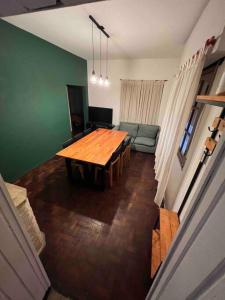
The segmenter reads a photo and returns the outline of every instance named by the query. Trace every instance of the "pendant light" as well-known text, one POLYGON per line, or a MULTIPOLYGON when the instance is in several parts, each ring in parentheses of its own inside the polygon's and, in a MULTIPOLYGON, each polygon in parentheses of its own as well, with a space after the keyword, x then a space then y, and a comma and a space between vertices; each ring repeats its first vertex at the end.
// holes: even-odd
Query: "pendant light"
POLYGON ((101 31, 99 31, 100 33, 100 70, 99 85, 101 85, 101 87, 104 83, 102 75, 102 56, 101 41, 101 31))
POLYGON ((110 85, 110 83, 108 77, 108 36, 106 39, 106 76, 104 82, 104 84, 106 87, 110 85))
POLYGON ((94 43, 93 28, 93 20, 92 22, 92 72, 90 80, 92 84, 96 84, 97 82, 97 78, 95 73, 94 58, 94 43))
POLYGON ((89 15, 89 18, 92 22, 92 57, 93 61, 92 74, 90 80, 92 83, 96 83, 96 82, 101 86, 108 86, 110 83, 108 77, 108 40, 110 37, 108 33, 106 32, 104 27, 97 22, 95 18, 91 15, 89 15), (94 56, 94 46, 93 25, 97 25, 95 26, 99 29, 100 37, 99 36, 100 44, 100 76, 98 80, 95 73, 95 68, 94 61, 95 57, 94 56), (106 60, 105 58, 106 64, 106 72, 105 77, 103 80, 102 71, 102 37, 102 33, 107 37, 106 52, 106 60))

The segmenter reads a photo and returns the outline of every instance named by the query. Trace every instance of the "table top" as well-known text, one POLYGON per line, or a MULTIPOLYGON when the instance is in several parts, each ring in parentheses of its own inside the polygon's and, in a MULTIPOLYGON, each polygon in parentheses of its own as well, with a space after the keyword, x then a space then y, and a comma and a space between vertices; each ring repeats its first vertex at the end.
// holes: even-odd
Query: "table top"
POLYGON ((66 148, 56 153, 56 155, 77 160, 95 164, 103 166, 107 164, 113 153, 118 147, 129 133, 125 131, 121 131, 105 129, 99 128, 86 136, 82 138, 66 148))

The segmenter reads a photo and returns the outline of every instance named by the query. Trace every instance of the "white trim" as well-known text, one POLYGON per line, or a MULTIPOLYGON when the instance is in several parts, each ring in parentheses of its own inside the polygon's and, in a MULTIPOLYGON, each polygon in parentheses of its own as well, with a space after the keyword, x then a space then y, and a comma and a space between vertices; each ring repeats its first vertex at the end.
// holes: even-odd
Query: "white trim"
POLYGON ((209 293, 209 291, 212 287, 217 285, 222 281, 224 285, 225 277, 225 259, 223 259, 216 267, 213 271, 213 272, 208 275, 202 282, 187 298, 187 300, 199 299, 202 296, 209 293))
POLYGON ((69 102, 68 87, 68 85, 66 85, 66 91, 67 103, 68 111, 69 119, 70 127, 71 133, 73 129, 72 128, 71 114, 69 102))

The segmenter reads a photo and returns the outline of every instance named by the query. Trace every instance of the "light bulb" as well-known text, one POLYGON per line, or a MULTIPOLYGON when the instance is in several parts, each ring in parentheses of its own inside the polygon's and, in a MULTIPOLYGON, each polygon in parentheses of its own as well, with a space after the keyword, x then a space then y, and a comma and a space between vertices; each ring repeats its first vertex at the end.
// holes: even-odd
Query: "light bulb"
POLYGON ((101 74, 99 80, 99 85, 103 85, 104 82, 101 74))
POLYGON ((108 77, 106 75, 105 81, 104 79, 104 84, 105 86, 109 86, 110 84, 108 77))
POLYGON ((90 79, 91 83, 96 84, 97 80, 97 78, 95 74, 95 72, 93 69, 92 74, 90 79))

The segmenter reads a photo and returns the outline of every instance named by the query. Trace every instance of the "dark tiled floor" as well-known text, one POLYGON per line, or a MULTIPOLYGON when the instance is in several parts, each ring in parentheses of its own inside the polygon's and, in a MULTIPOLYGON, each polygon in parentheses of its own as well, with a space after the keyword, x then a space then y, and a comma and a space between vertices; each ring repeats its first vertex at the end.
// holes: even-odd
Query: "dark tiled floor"
POLYGON ((120 181, 114 184, 113 188, 102 191, 76 183, 72 183, 67 180, 64 160, 56 157, 29 173, 17 182, 28 189, 28 197, 41 229, 46 235, 47 245, 41 257, 43 263, 54 288, 66 296, 81 300, 118 300, 122 299, 133 300, 144 299, 150 287, 150 255, 151 231, 157 216, 158 210, 153 201, 156 190, 156 182, 154 178, 154 156, 137 152, 133 152, 130 165, 125 171, 120 181))

